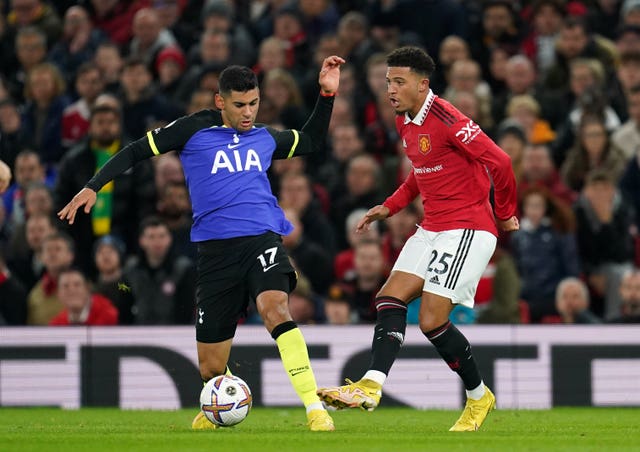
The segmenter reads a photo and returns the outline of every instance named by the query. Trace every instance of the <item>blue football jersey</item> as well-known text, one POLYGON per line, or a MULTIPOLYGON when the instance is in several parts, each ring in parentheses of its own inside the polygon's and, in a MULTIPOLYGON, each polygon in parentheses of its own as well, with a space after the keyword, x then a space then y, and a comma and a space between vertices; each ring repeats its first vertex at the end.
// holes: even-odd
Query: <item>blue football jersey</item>
POLYGON ((239 134, 233 129, 223 127, 213 127, 199 130, 187 141, 179 155, 182 162, 193 210, 193 224, 190 238, 196 242, 213 239, 220 239, 261 234, 271 230, 281 235, 288 235, 293 228, 278 205, 276 197, 272 194, 267 174, 276 146, 275 138, 264 128, 254 128, 247 132, 239 134))
POLYGON ((146 136, 130 144, 114 155, 85 186, 97 192, 109 181, 143 159, 176 150, 181 160, 192 204, 193 220, 191 240, 195 242, 257 235, 270 231, 287 236, 293 229, 272 193, 267 175, 272 159, 282 159, 323 151, 334 98, 319 96, 313 112, 301 130, 289 130, 279 131, 269 127, 257 126, 243 133, 224 126, 220 112, 212 110, 205 110, 180 118, 164 127, 147 132, 146 136))

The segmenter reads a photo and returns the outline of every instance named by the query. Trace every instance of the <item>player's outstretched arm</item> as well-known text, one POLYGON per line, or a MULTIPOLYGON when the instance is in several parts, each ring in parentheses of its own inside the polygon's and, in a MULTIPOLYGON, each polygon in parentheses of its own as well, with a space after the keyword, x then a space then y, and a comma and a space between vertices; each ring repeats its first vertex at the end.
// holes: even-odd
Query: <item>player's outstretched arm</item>
POLYGON ((356 227, 356 232, 360 233, 368 230, 369 226, 372 222, 385 219, 389 216, 390 212, 389 208, 383 205, 377 205, 369 210, 357 224, 356 227))
POLYGON ((97 195, 94 190, 85 187, 73 197, 69 203, 58 212, 58 217, 63 221, 68 221, 69 224, 73 224, 75 219, 76 214, 79 209, 84 206, 84 211, 87 215, 95 203, 97 195))

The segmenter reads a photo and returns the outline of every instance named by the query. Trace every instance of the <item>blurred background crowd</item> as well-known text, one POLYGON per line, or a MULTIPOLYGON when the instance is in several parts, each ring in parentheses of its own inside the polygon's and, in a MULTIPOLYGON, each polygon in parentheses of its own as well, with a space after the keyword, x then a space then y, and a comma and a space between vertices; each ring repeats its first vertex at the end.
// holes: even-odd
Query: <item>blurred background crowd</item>
MULTIPOLYGON (((195 246, 189 241, 190 203, 179 158, 171 153, 142 162, 104 187, 92 212, 77 219, 72 228, 59 222, 54 214, 125 144, 185 114, 212 107, 220 71, 230 64, 250 65, 259 77, 262 99, 257 121, 278 128, 301 128, 318 95, 317 75, 323 58, 334 53, 346 58, 323 155, 274 161, 269 171, 273 192, 296 229, 283 240, 301 278, 289 301, 293 316, 298 323, 350 324, 375 322, 374 299, 403 245, 422 218, 420 200, 364 234, 354 234, 354 226, 364 213, 394 191, 412 169, 398 142, 393 113, 386 96, 386 53, 402 45, 422 45, 437 61, 430 87, 479 124, 510 156, 518 183, 520 231, 503 235, 478 287, 475 309, 456 309, 452 315, 456 323, 573 323, 640 322, 640 242, 638 235, 640 204, 640 0, 536 0, 532 1, 390 0, 88 0, 82 1, 0 0, 0 158, 12 168, 14 178, 0 205, 0 325, 84 324, 163 325, 193 323, 195 307, 195 246)), ((409 320, 416 322, 418 301, 410 306, 409 320)), ((244 322, 260 321, 251 311, 244 322)))

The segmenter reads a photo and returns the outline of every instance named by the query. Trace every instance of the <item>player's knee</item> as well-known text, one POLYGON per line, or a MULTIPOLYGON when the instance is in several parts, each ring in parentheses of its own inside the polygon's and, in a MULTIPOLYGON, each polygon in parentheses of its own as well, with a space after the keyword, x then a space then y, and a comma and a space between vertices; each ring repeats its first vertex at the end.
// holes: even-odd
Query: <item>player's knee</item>
POLYGON ((271 331, 276 326, 280 324, 291 320, 288 305, 288 298, 286 293, 277 291, 270 291, 271 293, 264 292, 258 296, 257 304, 259 313, 268 331, 271 331))
POLYGON ((447 321, 447 319, 444 320, 432 315, 419 315, 419 327, 422 332, 426 333, 433 330, 437 328, 447 321))
POLYGON ((200 374, 203 381, 207 381, 211 379, 216 376, 224 374, 226 370, 226 364, 221 365, 211 361, 209 362, 201 362, 199 365, 200 374))

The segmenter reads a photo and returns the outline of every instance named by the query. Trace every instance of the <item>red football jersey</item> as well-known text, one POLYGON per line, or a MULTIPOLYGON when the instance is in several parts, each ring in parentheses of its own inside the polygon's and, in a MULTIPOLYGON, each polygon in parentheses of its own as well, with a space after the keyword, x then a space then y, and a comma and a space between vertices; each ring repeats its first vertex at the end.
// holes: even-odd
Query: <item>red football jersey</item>
MULTIPOLYGON (((87 318, 83 323, 73 325, 98 326, 110 326, 118 324, 118 311, 109 299, 99 294, 92 294, 91 296, 92 304, 87 318)), ((68 312, 66 308, 50 321, 49 325, 54 326, 65 326, 72 325, 69 319, 68 312)))
POLYGON ((509 156, 501 149, 471 120, 446 101, 430 92, 421 109, 412 120, 407 114, 397 116, 396 125, 405 151, 412 164, 413 170, 397 190, 384 203, 390 210, 390 216, 403 208, 420 193, 423 203, 424 215, 421 225, 425 230, 436 232, 455 229, 470 229, 487 231, 497 236, 497 227, 489 199, 491 178, 494 184, 495 217, 505 220, 516 214, 517 204, 516 183, 509 156))

